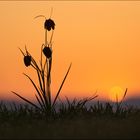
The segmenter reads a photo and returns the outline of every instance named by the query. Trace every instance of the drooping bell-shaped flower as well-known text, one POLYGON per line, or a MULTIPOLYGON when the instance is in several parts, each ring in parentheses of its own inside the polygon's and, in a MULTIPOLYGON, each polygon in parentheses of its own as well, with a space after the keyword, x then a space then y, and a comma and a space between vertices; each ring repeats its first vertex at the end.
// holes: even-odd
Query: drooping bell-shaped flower
POLYGON ((52 56, 52 49, 51 51, 50 47, 44 47, 43 52, 46 57, 49 58, 52 56))
POLYGON ((24 57, 24 63, 26 67, 30 66, 31 64, 31 56, 27 55, 25 56, 24 57))
POLYGON ((49 31, 52 29, 54 30, 55 28, 55 24, 53 20, 49 18, 49 19, 46 20, 44 24, 44 28, 49 31))

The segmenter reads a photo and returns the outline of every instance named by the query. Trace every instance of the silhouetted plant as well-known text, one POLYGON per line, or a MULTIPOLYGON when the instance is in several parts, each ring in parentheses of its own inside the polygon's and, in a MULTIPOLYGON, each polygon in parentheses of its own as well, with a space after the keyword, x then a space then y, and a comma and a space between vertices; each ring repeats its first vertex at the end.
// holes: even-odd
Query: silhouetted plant
POLYGON ((25 45, 25 54, 20 48, 20 50, 24 57, 24 63, 26 67, 32 67, 36 72, 38 77, 38 81, 39 85, 32 80, 32 79, 29 75, 25 74, 24 74, 30 81, 35 89, 37 93, 38 94, 35 94, 36 99, 39 104, 39 106, 28 100, 17 93, 13 91, 12 92, 23 100, 30 104, 41 111, 47 113, 47 114, 51 114, 55 109, 55 105, 61 90, 69 72, 71 67, 71 63, 70 65, 65 76, 53 101, 52 102, 51 90, 50 85, 51 87, 51 76, 52 58, 52 43, 53 33, 55 28, 55 24, 53 20, 51 18, 47 19, 46 18, 45 16, 41 15, 38 16, 34 18, 41 17, 45 17, 44 27, 45 31, 45 44, 42 44, 41 49, 41 54, 40 63, 38 64, 31 54, 30 54, 25 45), (47 38, 47 34, 48 34, 51 33, 50 39, 47 38), (44 58, 42 54, 42 52, 44 54, 44 58))
POLYGON ((117 115, 122 113, 124 111, 124 107, 123 109, 122 104, 126 96, 128 90, 127 87, 122 98, 119 102, 118 100, 118 96, 116 94, 116 111, 115 111, 117 115))

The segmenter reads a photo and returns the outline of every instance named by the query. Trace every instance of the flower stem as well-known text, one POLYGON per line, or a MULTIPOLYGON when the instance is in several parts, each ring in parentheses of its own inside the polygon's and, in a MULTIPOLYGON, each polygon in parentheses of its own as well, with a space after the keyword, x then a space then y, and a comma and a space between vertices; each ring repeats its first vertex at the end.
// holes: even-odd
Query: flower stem
POLYGON ((45 46, 47 46, 47 30, 45 30, 45 46))
POLYGON ((50 69, 51 61, 50 60, 46 58, 47 60, 47 71, 46 84, 46 92, 48 100, 49 106, 50 111, 51 109, 51 97, 50 84, 50 69))

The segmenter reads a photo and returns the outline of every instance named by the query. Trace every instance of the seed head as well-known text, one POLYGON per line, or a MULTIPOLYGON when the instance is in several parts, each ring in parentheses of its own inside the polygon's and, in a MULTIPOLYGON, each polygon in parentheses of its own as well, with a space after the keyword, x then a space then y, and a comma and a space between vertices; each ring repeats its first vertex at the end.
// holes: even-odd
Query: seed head
POLYGON ((24 57, 24 63, 26 67, 30 66, 31 64, 31 56, 27 55, 25 56, 24 57))
POLYGON ((52 56, 52 49, 51 51, 50 47, 44 47, 43 52, 46 57, 49 58, 52 56))
POLYGON ((52 29, 54 30, 55 28, 55 24, 53 20, 51 19, 47 19, 49 20, 46 20, 44 24, 44 28, 49 31, 52 29))

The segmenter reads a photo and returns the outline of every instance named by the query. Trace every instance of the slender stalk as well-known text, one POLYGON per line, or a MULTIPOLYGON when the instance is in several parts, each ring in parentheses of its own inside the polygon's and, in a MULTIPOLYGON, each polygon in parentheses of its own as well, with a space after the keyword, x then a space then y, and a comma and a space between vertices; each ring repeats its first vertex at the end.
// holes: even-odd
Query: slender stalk
POLYGON ((50 94, 50 90, 49 77, 48 78, 49 72, 49 60, 46 58, 47 63, 46 66, 47 77, 46 78, 46 92, 45 96, 46 96, 48 101, 49 109, 51 108, 51 103, 50 94))
POLYGON ((42 44, 41 49, 41 59, 40 57, 41 61, 40 59, 41 70, 42 68, 42 53, 44 44, 42 44))
POLYGON ((47 46, 47 30, 45 30, 45 46, 47 46))
POLYGON ((51 82, 50 84, 51 78, 51 70, 52 60, 51 62, 52 58, 50 58, 48 62, 48 67, 49 65, 48 69, 47 82, 48 93, 48 97, 50 105, 51 107, 51 91, 50 86, 51 82))
POLYGON ((47 64, 46 60, 47 61, 46 59, 44 66, 44 68, 42 70, 42 74, 43 88, 43 94, 46 105, 47 107, 49 104, 46 94, 47 90, 47 88, 45 85, 45 82, 48 82, 46 81, 45 80, 45 65, 47 65, 47 64))
POLYGON ((53 33, 54 35, 54 30, 52 30, 52 32, 50 40, 50 45, 52 43, 53 33))

